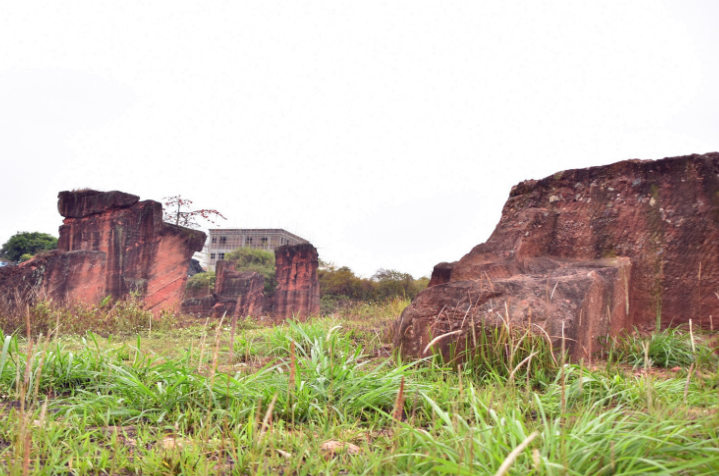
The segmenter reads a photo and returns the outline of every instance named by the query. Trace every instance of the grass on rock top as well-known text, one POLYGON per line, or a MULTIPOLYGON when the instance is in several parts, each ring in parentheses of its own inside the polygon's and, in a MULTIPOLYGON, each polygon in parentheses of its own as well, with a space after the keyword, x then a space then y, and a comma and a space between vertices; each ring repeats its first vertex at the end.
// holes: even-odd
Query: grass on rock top
POLYGON ((719 381, 716 359, 706 345, 707 337, 673 330, 651 338, 628 337, 613 344, 602 364, 568 363, 539 339, 506 330, 479 330, 479 356, 460 365, 442 363, 437 356, 406 363, 388 354, 389 324, 408 302, 396 301, 344 310, 338 315, 272 327, 244 320, 231 350, 228 326, 217 322, 173 328, 124 331, 123 336, 62 334, 55 336, 0 335, 0 474, 460 474, 573 475, 596 474, 719 474, 719 381), (676 364, 680 370, 661 370, 654 366, 676 364), (651 352, 652 339, 662 341, 656 354, 651 352))

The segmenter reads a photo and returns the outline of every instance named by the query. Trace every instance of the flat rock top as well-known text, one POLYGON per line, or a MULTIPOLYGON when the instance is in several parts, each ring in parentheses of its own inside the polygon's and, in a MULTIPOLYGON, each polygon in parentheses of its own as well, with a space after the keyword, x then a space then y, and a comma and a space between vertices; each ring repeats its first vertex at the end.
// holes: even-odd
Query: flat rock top
POLYGON ((66 218, 80 218, 102 213, 109 210, 116 209, 128 208, 140 201, 138 196, 118 191, 102 192, 91 190, 84 191, 64 191, 59 193, 58 198, 58 210, 61 215, 66 218))

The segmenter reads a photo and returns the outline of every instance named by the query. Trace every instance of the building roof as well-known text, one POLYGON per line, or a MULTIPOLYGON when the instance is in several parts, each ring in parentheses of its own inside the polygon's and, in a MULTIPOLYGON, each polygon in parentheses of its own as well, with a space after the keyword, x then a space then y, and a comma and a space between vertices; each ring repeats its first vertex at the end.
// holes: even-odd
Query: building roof
POLYGON ((284 229, 278 228, 250 228, 246 229, 234 228, 214 228, 209 230, 211 235, 222 234, 230 234, 239 235, 249 233, 258 233, 273 234, 282 233, 290 236, 298 240, 303 241, 309 243, 309 241, 303 238, 284 229))

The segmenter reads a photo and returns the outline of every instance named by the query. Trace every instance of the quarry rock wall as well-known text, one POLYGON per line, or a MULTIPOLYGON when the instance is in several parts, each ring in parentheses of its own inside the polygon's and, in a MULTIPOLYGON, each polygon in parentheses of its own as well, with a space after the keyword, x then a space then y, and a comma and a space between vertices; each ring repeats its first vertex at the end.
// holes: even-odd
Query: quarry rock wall
POLYGON ((312 244, 301 244, 299 245, 287 245, 279 247, 275 250, 276 266, 276 279, 278 283, 272 302, 271 314, 276 318, 281 319, 293 318, 304 319, 310 316, 320 314, 320 291, 317 271, 319 266, 318 252, 312 244))
POLYGON ((201 250, 205 239, 204 233, 162 222, 162 205, 154 201, 140 201, 137 196, 121 192, 84 191, 60 192, 58 199, 58 210, 64 218, 56 251, 44 254, 15 267, 0 269, 0 289, 4 294, 11 292, 29 302, 38 298, 51 299, 56 302, 82 302, 94 304, 109 296, 120 299, 134 292, 143 299, 148 309, 157 314, 163 310, 178 310, 183 296, 189 262, 194 252, 201 250))
POLYGON ((216 280, 214 293, 210 294, 209 290, 187 290, 182 307, 183 312, 200 317, 212 316, 216 318, 234 316, 238 318, 267 316, 277 323, 289 318, 305 319, 320 312, 319 281, 317 273, 319 262, 317 250, 311 244, 284 245, 275 250, 275 275, 278 285, 273 293, 266 295, 264 287, 264 277, 258 273, 237 271, 232 262, 221 260, 216 263, 216 280))
POLYGON ((540 325, 556 341, 563 330, 573 357, 591 354, 599 337, 637 328, 643 331, 653 330, 659 314, 662 327, 686 323, 691 319, 695 325, 709 329, 711 317, 719 317, 719 253, 719 152, 656 160, 628 160, 605 166, 559 172, 542 180, 527 180, 512 188, 499 223, 486 243, 479 244, 454 265, 440 264, 433 273, 431 287, 420 293, 397 321, 394 343, 407 355, 421 356, 431 338, 460 330, 435 344, 445 354, 451 346, 461 347, 471 329, 470 323, 494 323, 499 316, 514 323, 529 323, 540 325))

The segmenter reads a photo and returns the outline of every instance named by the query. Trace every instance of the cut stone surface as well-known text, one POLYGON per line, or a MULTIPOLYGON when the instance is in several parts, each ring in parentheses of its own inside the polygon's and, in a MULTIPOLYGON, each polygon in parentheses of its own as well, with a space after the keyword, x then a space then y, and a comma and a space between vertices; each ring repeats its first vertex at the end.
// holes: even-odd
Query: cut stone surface
POLYGON ((219 260, 216 265, 216 280, 214 297, 216 303, 213 308, 213 317, 220 317, 224 315, 228 318, 236 314, 242 318, 249 316, 259 316, 262 312, 264 300, 264 277, 258 273, 252 272, 239 272, 234 269, 234 265, 231 261, 219 260))
POLYGON ((592 352, 600 336, 633 329, 652 330, 659 312, 663 327, 687 323, 691 318, 695 325, 710 328, 710 316, 719 317, 719 300, 714 294, 719 288, 719 153, 669 158, 655 161, 629 160, 605 166, 563 171, 541 180, 528 180, 513 187, 499 223, 487 242, 477 246, 452 267, 446 282, 446 266, 433 273, 435 284, 419 294, 398 320, 394 343, 407 355, 419 356, 432 336, 461 324, 462 331, 437 343, 443 352, 465 340, 470 328, 465 316, 470 298, 461 294, 472 294, 472 308, 467 319, 474 315, 475 323, 493 318, 498 310, 504 317, 506 301, 510 320, 523 320, 522 302, 532 309, 533 320, 555 339, 564 322, 566 337, 574 339, 572 354, 578 356, 592 352), (531 298, 548 287, 555 292, 552 300, 531 298), (489 282, 500 292, 490 298, 489 282))
POLYGON ((429 288, 419 294, 398 322, 395 341, 405 355, 423 357, 431 353, 427 346, 433 339, 444 335, 448 336, 436 342, 434 351, 440 351, 448 360, 472 345, 480 326, 501 326, 507 324, 513 327, 530 325, 536 333, 544 331, 556 348, 560 347, 562 334, 566 338, 565 345, 573 357, 581 357, 597 349, 592 337, 616 333, 626 326, 626 283, 631 271, 630 259, 623 257, 583 262, 544 258, 525 262, 522 272, 505 278, 454 281, 429 288))
POLYGON ((264 304, 264 285, 265 279, 261 274, 253 272, 240 272, 238 278, 240 290, 234 312, 235 319, 243 319, 247 317, 257 317, 262 315, 264 304))
POLYGON ((292 318, 305 319, 310 316, 320 314, 320 291, 317 271, 319 264, 318 254, 316 248, 310 244, 301 244, 299 245, 287 245, 279 247, 275 250, 276 264, 276 277, 278 285, 275 291, 271 313, 277 318, 282 319, 292 318))

